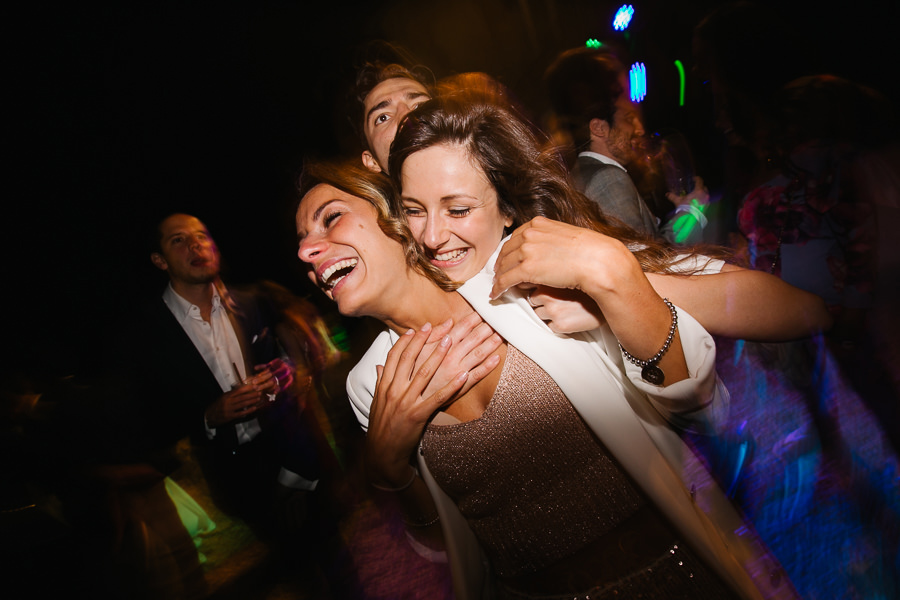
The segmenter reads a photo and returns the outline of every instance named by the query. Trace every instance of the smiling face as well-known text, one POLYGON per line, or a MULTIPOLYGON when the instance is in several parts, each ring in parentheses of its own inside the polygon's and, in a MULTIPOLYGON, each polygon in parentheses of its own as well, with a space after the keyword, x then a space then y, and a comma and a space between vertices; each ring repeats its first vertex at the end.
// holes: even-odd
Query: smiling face
POLYGON ((424 247, 430 261, 455 281, 464 282, 479 272, 496 249, 504 235, 504 229, 512 225, 512 218, 501 213, 497 193, 481 169, 468 156, 464 148, 458 145, 437 145, 413 153, 404 161, 400 176, 402 188, 401 200, 410 228, 417 243, 424 247))
POLYGON ((162 221, 159 226, 160 251, 151 254, 151 260, 155 266, 167 272, 174 286, 207 284, 215 280, 219 274, 220 266, 219 252, 205 225, 195 217, 184 214, 174 214, 162 221))
POLYGON ((363 164, 369 169, 375 172, 383 171, 387 172, 390 147, 399 124, 405 116, 419 104, 431 98, 425 87, 417 81, 403 77, 395 77, 381 82, 370 91, 364 102, 364 122, 363 129, 369 148, 362 155, 363 164))
POLYGON ((343 315, 381 317, 384 313, 382 306, 397 306, 397 299, 393 298, 400 286, 395 285, 408 273, 402 245, 388 237, 380 228, 377 221, 378 212, 371 203, 326 184, 318 184, 302 198, 296 214, 296 224, 299 243, 298 257, 310 266, 310 277, 337 305, 343 315))

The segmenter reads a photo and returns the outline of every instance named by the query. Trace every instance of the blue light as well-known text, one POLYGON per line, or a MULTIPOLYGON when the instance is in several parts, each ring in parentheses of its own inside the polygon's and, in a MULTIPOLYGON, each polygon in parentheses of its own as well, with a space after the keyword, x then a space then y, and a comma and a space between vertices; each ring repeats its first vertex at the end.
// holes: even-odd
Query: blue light
POLYGON ((629 4, 630 5, 624 5, 617 10, 613 22, 613 28, 617 31, 622 31, 626 29, 630 23, 634 12, 633 6, 629 4))
POLYGON ((646 70, 643 63, 634 63, 631 68, 629 73, 630 93, 631 100, 634 102, 641 102, 646 96, 647 89, 646 78, 646 70))

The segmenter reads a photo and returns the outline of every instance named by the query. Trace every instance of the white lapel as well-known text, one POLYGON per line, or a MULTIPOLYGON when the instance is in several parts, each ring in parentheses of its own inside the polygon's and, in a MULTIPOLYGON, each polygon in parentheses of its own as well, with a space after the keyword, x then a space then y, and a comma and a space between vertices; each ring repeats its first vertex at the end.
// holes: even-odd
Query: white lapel
MULTIPOLYGON (((749 598, 761 597, 745 570, 735 559, 734 553, 751 558, 733 545, 728 549, 718 530, 696 506, 682 479, 685 460, 692 459, 692 474, 704 479, 703 486, 707 491, 719 489, 679 437, 652 406, 647 398, 633 386, 608 352, 614 336, 602 328, 588 334, 564 337, 555 334, 537 317, 521 290, 512 289, 493 302, 489 298, 494 273, 493 266, 502 244, 482 271, 464 284, 458 291, 493 328, 511 344, 528 356, 549 374, 617 461, 685 536, 694 549, 749 598)), ((728 516, 723 518, 731 525, 743 523, 720 491, 712 491, 726 501, 714 500, 716 510, 724 510, 728 516)), ((733 535, 729 541, 738 542, 733 535)))

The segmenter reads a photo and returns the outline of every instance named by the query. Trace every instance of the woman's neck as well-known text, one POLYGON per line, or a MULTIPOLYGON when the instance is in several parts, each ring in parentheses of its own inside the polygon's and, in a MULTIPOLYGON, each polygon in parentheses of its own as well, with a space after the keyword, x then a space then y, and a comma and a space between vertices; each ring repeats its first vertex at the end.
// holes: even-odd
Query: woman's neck
POLYGON ((428 278, 412 271, 406 286, 398 286, 402 291, 401 297, 388 307, 384 314, 377 317, 396 333, 402 334, 409 329, 419 330, 426 323, 437 325, 444 322, 449 318, 458 321, 474 311, 460 294, 443 290, 428 278))

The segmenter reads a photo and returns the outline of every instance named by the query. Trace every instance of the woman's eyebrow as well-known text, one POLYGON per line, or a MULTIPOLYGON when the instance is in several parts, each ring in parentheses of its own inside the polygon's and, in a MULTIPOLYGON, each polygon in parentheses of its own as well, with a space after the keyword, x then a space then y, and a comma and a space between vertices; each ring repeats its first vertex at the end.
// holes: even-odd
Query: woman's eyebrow
POLYGON ((340 201, 338 198, 334 198, 325 202, 317 208, 312 217, 313 222, 317 222, 321 214, 327 206, 334 202, 340 201))
MULTIPOLYGON (((312 221, 317 222, 321 214, 327 206, 334 202, 341 200, 337 198, 333 198, 325 202, 317 208, 314 212, 312 216, 312 221)), ((307 234, 307 232, 303 232, 297 231, 297 242, 299 243, 307 234)))

